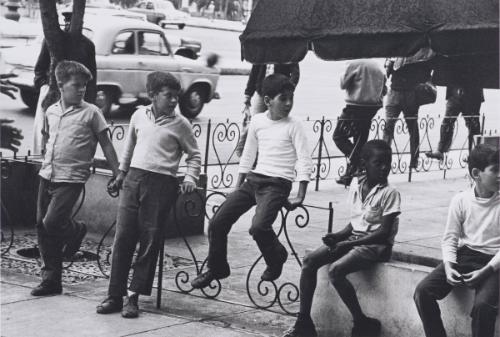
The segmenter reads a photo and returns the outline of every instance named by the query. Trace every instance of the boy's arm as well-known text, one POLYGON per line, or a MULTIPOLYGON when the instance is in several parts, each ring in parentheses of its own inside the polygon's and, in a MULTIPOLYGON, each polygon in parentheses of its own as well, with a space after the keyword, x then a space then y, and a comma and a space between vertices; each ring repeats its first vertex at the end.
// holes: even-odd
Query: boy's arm
POLYGON ((119 174, 119 164, 116 152, 108 134, 108 129, 102 131, 97 135, 98 141, 103 151, 105 157, 112 170, 115 177, 119 174))
MULTIPOLYGON (((301 182, 306 182, 305 187, 307 187, 307 183, 311 180, 312 169, 313 167, 310 148, 309 150, 307 137, 302 125, 298 120, 293 123, 295 124, 292 130, 292 141, 294 146, 296 150, 297 159, 296 168, 297 176, 297 180, 301 182)), ((304 188, 304 197, 306 191, 304 188)))
POLYGON ((250 102, 251 98, 255 92, 256 88, 256 82, 260 67, 259 65, 253 65, 250 72, 247 83, 244 93, 245 97, 245 105, 250 106, 250 102))
POLYGON ((296 197, 289 198, 286 205, 285 206, 288 210, 292 210, 296 208, 302 204, 305 198, 307 188, 309 181, 300 181, 299 185, 299 189, 296 197))
POLYGON ((239 167, 238 171, 239 175, 244 174, 246 175, 253 167, 257 156, 258 145, 258 141, 256 136, 255 121, 254 117, 250 122, 248 130, 247 137, 244 147, 242 155, 240 159, 239 167))
POLYGON ((448 262, 452 264, 457 264, 457 249, 459 240, 462 230, 462 224, 464 220, 462 214, 462 208, 460 200, 461 200, 460 195, 456 195, 452 200, 449 207, 447 221, 445 228, 445 230, 441 244, 443 259, 444 263, 448 262))
POLYGON ((474 288, 481 283, 487 278, 494 274, 499 272, 500 266, 500 250, 494 256, 487 265, 480 269, 462 275, 463 281, 468 287, 474 288))
POLYGON ((193 132, 190 124, 186 122, 182 129, 180 129, 179 139, 182 150, 187 154, 185 161, 187 166, 184 181, 193 183, 195 186, 200 174, 201 168, 201 156, 196 139, 193 132))
POLYGON ((322 239, 325 245, 330 246, 328 247, 334 248, 337 243, 345 240, 351 235, 353 228, 350 222, 346 227, 339 231, 334 233, 329 233, 325 235, 322 239))
POLYGON ((128 172, 135 147, 137 139, 136 138, 136 132, 135 119, 136 113, 131 118, 126 138, 124 147, 122 151, 121 159, 119 169, 123 172, 128 172))

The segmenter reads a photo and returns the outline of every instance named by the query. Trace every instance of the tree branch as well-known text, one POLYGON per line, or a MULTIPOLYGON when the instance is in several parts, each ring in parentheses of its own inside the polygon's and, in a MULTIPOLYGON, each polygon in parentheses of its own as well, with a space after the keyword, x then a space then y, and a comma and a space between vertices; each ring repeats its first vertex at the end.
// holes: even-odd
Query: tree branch
POLYGON ((72 36, 72 38, 76 38, 80 36, 82 33, 83 23, 85 10, 86 0, 73 0, 73 9, 71 22, 70 29, 69 31, 72 36))

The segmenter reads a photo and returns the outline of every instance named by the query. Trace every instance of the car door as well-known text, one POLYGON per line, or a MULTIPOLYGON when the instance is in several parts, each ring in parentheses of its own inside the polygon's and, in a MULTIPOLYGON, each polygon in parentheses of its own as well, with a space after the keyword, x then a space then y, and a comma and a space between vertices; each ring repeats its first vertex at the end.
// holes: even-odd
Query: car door
POLYGON ((99 70, 98 79, 99 85, 107 85, 120 88, 122 93, 122 99, 128 100, 132 100, 140 96, 145 93, 144 67, 143 61, 138 53, 137 31, 132 29, 119 31, 113 40, 109 55, 100 56, 98 66, 99 70))
POLYGON ((139 30, 136 32, 138 40, 138 56, 140 59, 139 68, 142 72, 141 81, 144 85, 145 88, 147 74, 156 71, 170 72, 175 76, 179 78, 180 68, 181 68, 179 64, 172 55, 172 51, 163 34, 160 30, 139 30))

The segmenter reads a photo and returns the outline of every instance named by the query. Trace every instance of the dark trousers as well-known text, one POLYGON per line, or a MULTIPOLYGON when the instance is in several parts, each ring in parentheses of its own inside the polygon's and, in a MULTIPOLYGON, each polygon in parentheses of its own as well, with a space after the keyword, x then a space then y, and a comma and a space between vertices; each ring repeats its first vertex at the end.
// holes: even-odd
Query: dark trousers
POLYGON ((376 114, 379 108, 380 107, 366 106, 347 105, 343 110, 333 134, 333 140, 342 153, 348 158, 351 166, 354 171, 359 165, 360 155, 361 149, 368 139, 372 119, 376 114), (352 136, 353 141, 349 140, 352 136))
POLYGON ((113 246, 111 272, 108 292, 109 296, 123 296, 127 294, 127 284, 129 271, 131 267, 133 255, 137 244, 139 241, 139 249, 133 267, 133 274, 129 289, 134 292, 144 295, 150 295, 154 278, 156 264, 160 247, 163 242, 163 227, 171 207, 175 204, 178 188, 177 178, 139 169, 131 168, 125 179, 119 203, 116 230, 113 246))
POLYGON ((391 89, 388 94, 386 106, 386 116, 387 118, 385 126, 383 138, 388 144, 392 143, 394 136, 394 131, 397 120, 402 111, 407 126, 410 139, 410 152, 411 156, 410 167, 414 168, 418 165, 419 151, 419 141, 418 113, 419 107, 417 103, 416 103, 414 90, 397 90, 391 89))
POLYGON ((72 211, 84 186, 84 183, 57 183, 41 178, 39 188, 37 204, 37 223, 38 245, 43 264, 41 270, 42 280, 51 281, 61 283, 62 265, 62 251, 64 244, 76 234, 76 229, 71 219, 72 211))
POLYGON ((290 193, 292 182, 285 179, 257 174, 250 172, 247 176, 246 181, 235 191, 230 194, 214 215, 208 226, 209 248, 207 267, 215 273, 229 271, 227 260, 227 237, 234 223, 246 212, 256 204, 256 209, 249 232, 254 238, 267 264, 273 264, 276 252, 284 248, 279 242, 272 226, 280 210, 285 204, 290 193))
MULTIPOLYGON (((438 267, 420 282, 415 290, 414 299, 423 324, 426 337, 446 337, 446 333, 441 318, 439 306, 437 302, 447 296, 453 288, 446 280, 446 275, 442 262, 438 267)), ((496 317, 498 312, 499 282, 499 277, 497 272, 475 287, 475 297, 473 307, 471 312, 472 322, 472 337, 493 337, 494 333, 496 317)), ((482 268, 490 261, 493 256, 484 254, 465 247, 460 248, 457 254, 457 259, 458 263, 456 269, 461 273, 467 273, 482 268)))
POLYGON ((445 116, 442 122, 440 130, 440 139, 438 147, 438 151, 442 153, 448 152, 451 146, 455 127, 456 120, 459 114, 462 113, 467 127, 469 131, 469 144, 472 144, 473 136, 481 133, 480 126, 480 122, 479 117, 481 102, 480 98, 473 99, 469 99, 466 97, 462 97, 455 95, 448 98, 446 106, 445 116))

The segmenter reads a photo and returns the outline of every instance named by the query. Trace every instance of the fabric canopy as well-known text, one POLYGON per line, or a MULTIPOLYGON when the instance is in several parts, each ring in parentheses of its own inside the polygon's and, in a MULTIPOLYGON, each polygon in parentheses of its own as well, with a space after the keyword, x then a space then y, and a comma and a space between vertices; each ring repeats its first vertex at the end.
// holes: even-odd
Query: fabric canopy
POLYGON ((447 56, 487 54, 498 54, 499 44, 499 5, 497 0, 259 0, 241 37, 242 57, 252 63, 280 63, 299 62, 304 58, 308 50, 312 49, 320 59, 333 60, 401 56, 410 56, 423 47, 431 47, 436 53, 447 56))

